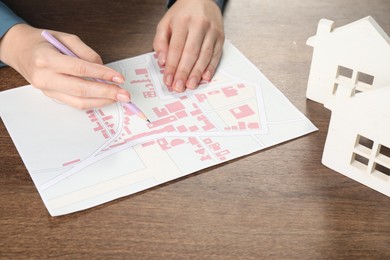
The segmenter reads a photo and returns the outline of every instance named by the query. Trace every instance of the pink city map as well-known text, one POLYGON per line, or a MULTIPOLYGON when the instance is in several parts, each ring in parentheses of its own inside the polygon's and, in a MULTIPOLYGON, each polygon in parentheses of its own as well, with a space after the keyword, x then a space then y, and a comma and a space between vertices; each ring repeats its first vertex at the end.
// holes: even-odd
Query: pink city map
POLYGON ((118 103, 105 107, 81 111, 66 106, 49 99, 31 86, 22 87, 0 93, 0 110, 1 116, 51 216, 67 214, 95 206, 157 185, 214 165, 248 154, 316 130, 315 126, 305 117, 230 43, 225 42, 224 53, 218 71, 211 82, 203 82, 197 90, 176 93, 162 83, 162 75, 164 68, 159 66, 154 53, 147 54, 115 62, 107 65, 123 73, 126 79, 123 87, 131 93, 133 102, 148 116, 151 124, 134 115, 125 103, 118 103))

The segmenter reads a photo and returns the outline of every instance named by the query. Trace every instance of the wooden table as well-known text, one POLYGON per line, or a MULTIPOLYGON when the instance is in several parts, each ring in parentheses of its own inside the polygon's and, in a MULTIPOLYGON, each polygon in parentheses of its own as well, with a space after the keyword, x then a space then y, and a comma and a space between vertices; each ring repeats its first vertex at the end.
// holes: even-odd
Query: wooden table
MULTIPOLYGON (((55 218, 49 216, 35 187, 3 124, 0 127, 0 258, 31 258, 140 259, 144 258, 167 259, 209 258, 214 259, 244 259, 275 258, 313 259, 330 258, 371 258, 382 259, 390 257, 390 199, 323 166, 321 160, 330 114, 322 105, 306 100, 305 93, 313 49, 305 44, 307 38, 315 34, 319 19, 326 18, 336 21, 336 28, 371 14, 385 30, 390 34, 390 4, 388 0, 266 0, 231 0, 225 14, 226 37, 239 49, 319 128, 318 132, 276 146, 190 175, 184 178, 82 212, 55 218)), ((151 51, 156 24, 165 12, 165 0, 112 0, 54 1, 4 0, 34 26, 59 30, 77 34, 108 62, 141 54, 151 51)), ((0 89, 4 90, 28 83, 11 68, 1 68, 0 73, 0 89)))

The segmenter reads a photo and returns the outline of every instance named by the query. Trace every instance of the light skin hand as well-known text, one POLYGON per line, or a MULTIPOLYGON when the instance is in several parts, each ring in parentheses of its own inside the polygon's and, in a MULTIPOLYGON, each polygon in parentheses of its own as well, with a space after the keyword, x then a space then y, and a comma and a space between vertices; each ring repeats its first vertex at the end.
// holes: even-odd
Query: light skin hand
POLYGON ((48 96, 58 101, 80 109, 86 109, 95 107, 99 107, 119 101, 127 102, 131 99, 128 92, 117 85, 124 83, 124 76, 112 69, 102 65, 102 61, 99 55, 84 43, 76 36, 60 32, 50 31, 53 35, 76 54, 79 58, 70 57, 62 54, 41 36, 42 30, 35 28, 25 24, 19 24, 12 27, 0 40, 0 59, 18 71, 28 82, 48 96), (86 79, 89 78, 102 79, 108 83, 102 83, 86 79))
POLYGON ((160 65, 165 65, 164 77, 163 77, 165 84, 172 87, 177 92, 183 92, 186 88, 191 89, 196 89, 201 80, 210 81, 215 72, 222 54, 222 50, 224 39, 223 20, 221 11, 217 5, 213 0, 177 0, 175 4, 168 10, 158 25, 153 45, 158 55, 158 61, 160 65))

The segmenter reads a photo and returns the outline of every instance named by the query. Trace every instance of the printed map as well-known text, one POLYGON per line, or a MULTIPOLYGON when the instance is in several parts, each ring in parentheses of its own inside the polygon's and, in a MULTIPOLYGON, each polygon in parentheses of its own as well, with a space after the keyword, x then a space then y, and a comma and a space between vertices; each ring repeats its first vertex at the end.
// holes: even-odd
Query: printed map
POLYGON ((203 82, 197 90, 188 90, 183 93, 176 93, 162 83, 162 75, 164 68, 159 66, 154 53, 147 54, 115 62, 107 65, 123 73, 126 79, 124 86, 131 94, 132 100, 147 116, 151 122, 147 122, 134 115, 125 103, 118 103, 105 107, 82 111, 60 104, 46 97, 39 91, 30 86, 18 88, 0 93, 0 110, 1 116, 50 214, 54 216, 66 214, 92 207, 157 185, 214 165, 248 154, 316 130, 315 126, 306 118, 230 43, 226 42, 224 48, 224 54, 216 74, 211 82, 203 82))

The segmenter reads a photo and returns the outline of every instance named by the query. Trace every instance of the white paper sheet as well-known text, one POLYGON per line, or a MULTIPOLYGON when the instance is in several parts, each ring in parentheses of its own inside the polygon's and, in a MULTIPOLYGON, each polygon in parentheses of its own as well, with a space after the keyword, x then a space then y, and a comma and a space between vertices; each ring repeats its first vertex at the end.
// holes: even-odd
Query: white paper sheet
POLYGON ((197 90, 175 93, 162 83, 162 68, 158 65, 155 55, 151 53, 115 62, 107 65, 124 74, 126 81, 123 87, 131 92, 132 100, 150 119, 152 123, 147 123, 133 114, 121 103, 86 111, 78 110, 55 102, 30 85, 6 91, 0 92, 0 114, 50 214, 56 216, 83 210, 157 185, 214 165, 248 154, 316 130, 315 126, 288 101, 256 67, 252 64, 230 43, 226 41, 218 70, 211 83, 203 83, 197 90))

